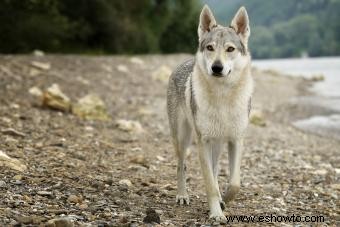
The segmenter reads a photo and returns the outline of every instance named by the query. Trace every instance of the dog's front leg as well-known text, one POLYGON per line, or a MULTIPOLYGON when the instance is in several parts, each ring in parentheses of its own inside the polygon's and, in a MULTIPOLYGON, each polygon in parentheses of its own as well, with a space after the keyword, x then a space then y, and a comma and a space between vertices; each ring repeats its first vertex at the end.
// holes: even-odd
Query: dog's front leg
POLYGON ((221 152, 222 152, 223 146, 224 145, 222 140, 220 139, 216 139, 212 145, 212 164, 214 177, 216 186, 219 192, 219 198, 221 209, 224 210, 225 208, 225 204, 222 199, 221 193, 220 193, 218 180, 219 170, 219 160, 221 152))
POLYGON ((228 147, 229 152, 229 156, 230 180, 228 188, 223 198, 223 201, 227 203, 233 199, 234 199, 240 188, 240 171, 242 152, 242 139, 237 139, 237 140, 229 142, 228 147))
POLYGON ((207 196, 210 212, 209 218, 213 219, 214 221, 221 222, 225 222, 226 219, 224 215, 220 206, 220 197, 218 187, 215 181, 213 170, 212 159, 213 145, 211 140, 200 140, 199 145, 199 155, 201 167, 206 188, 207 196))

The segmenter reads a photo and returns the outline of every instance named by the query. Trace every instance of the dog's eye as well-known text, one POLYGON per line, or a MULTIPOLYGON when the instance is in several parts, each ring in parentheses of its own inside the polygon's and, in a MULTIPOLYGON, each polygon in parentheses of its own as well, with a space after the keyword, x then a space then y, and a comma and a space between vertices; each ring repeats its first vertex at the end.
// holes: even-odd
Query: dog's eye
POLYGON ((235 48, 230 46, 230 47, 227 48, 227 52, 232 52, 236 49, 235 48))
POLYGON ((212 51, 214 51, 214 49, 212 45, 208 45, 206 46, 207 50, 212 51))

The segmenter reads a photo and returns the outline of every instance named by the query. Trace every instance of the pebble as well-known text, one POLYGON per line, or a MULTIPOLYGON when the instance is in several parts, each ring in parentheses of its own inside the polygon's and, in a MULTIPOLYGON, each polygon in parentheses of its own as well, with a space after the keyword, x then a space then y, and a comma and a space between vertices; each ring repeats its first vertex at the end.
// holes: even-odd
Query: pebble
POLYGON ((130 57, 130 62, 138 65, 144 65, 144 61, 141 59, 137 57, 132 57, 131 59, 130 57))
POLYGON ((60 88, 58 84, 52 84, 43 94, 43 106, 48 107, 52 109, 64 111, 66 112, 70 110, 71 106, 71 102, 70 98, 63 93, 60 88))
POLYGON ((1 180, 0 181, 0 188, 2 188, 6 186, 6 182, 1 180))
POLYGON ((21 175, 16 175, 12 178, 15 180, 22 180, 23 178, 23 176, 21 175))
POLYGON ((54 194, 52 192, 48 191, 37 191, 37 194, 43 196, 51 196, 54 194))
POLYGON ((53 219, 47 222, 46 227, 73 227, 74 225, 74 224, 70 219, 64 218, 56 218, 58 219, 53 219))
POLYGON ((128 132, 137 133, 137 134, 140 133, 144 132, 144 130, 141 125, 140 122, 131 120, 130 120, 121 119, 116 121, 116 125, 120 130, 128 132))
POLYGON ((130 162, 133 163, 138 164, 147 168, 149 167, 149 164, 145 156, 146 155, 141 154, 137 154, 139 155, 136 155, 130 159, 130 162))
POLYGON ((1 134, 13 136, 22 137, 22 138, 26 136, 25 134, 16 130, 12 128, 6 128, 8 129, 3 129, 1 132, 3 133, 1 134))
POLYGON ((19 180, 14 180, 16 181, 12 181, 10 182, 16 185, 21 185, 23 182, 19 180))
POLYGON ((160 217, 154 209, 150 208, 149 207, 146 211, 146 217, 144 217, 143 222, 146 223, 156 223, 160 224, 160 217))
POLYGON ((169 66, 163 65, 161 66, 152 73, 152 78, 157 81, 160 81, 165 83, 169 81, 168 80, 172 72, 172 70, 168 67, 169 66))
POLYGON ((129 72, 128 68, 124 65, 118 65, 117 68, 117 70, 124 73, 128 73, 129 72))
POLYGON ((83 210, 88 208, 88 205, 84 203, 82 204, 81 204, 78 206, 80 209, 84 209, 83 210))
POLYGON ((6 153, 1 150, 0 151, 0 166, 4 166, 14 170, 21 171, 21 172, 26 170, 28 168, 23 164, 17 159, 9 157, 6 153))
POLYGON ((67 200, 68 202, 73 203, 81 203, 82 202, 82 198, 75 195, 70 195, 67 200))
POLYGON ((51 68, 51 64, 48 62, 43 62, 33 61, 32 60, 31 65, 38 69, 43 70, 49 70, 51 68))
POLYGON ((128 186, 129 187, 133 186, 132 185, 132 182, 130 180, 126 179, 123 179, 119 181, 119 184, 128 186))

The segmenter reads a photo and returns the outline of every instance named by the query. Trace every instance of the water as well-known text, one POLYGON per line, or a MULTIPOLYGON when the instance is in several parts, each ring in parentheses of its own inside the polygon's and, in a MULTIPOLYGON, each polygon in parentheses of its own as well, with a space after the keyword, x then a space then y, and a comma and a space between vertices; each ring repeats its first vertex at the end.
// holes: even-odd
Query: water
POLYGON ((317 82, 309 89, 317 96, 315 97, 303 97, 298 99, 298 101, 304 104, 316 106, 322 109, 326 109, 332 111, 332 115, 317 116, 313 116, 309 118, 299 120, 293 123, 293 125, 303 130, 321 135, 334 137, 335 138, 340 139, 340 57, 323 57, 319 58, 286 59, 256 60, 252 61, 254 66, 260 69, 269 69, 293 76, 301 76, 307 78, 311 78, 322 75, 325 80, 317 82))

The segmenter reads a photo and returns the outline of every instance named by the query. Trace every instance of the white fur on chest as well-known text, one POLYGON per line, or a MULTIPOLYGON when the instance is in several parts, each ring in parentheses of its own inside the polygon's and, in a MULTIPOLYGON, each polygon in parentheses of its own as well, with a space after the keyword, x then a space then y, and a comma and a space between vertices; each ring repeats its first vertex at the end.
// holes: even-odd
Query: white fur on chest
MULTIPOLYGON (((196 128, 204 139, 218 138, 230 140, 243 136, 248 124, 248 102, 252 92, 252 85, 250 80, 249 85, 239 88, 237 92, 223 83, 216 83, 212 90, 210 86, 209 88, 196 79, 195 76, 200 76, 192 74, 193 84, 194 96, 197 107, 197 111, 195 117, 191 116, 191 123, 195 122, 196 128)), ((186 99, 187 107, 190 107, 190 98, 186 99)), ((188 97, 190 89, 187 88, 186 97, 188 97)))
POLYGON ((206 99, 197 95, 196 97, 199 108, 197 112, 196 120, 197 120, 196 124, 200 132, 203 137, 212 138, 223 138, 230 139, 238 137, 242 135, 247 126, 248 120, 246 104, 243 100, 237 100, 240 102, 236 105, 228 99, 230 98, 225 96, 221 96, 217 98, 212 102, 210 102, 206 99))

